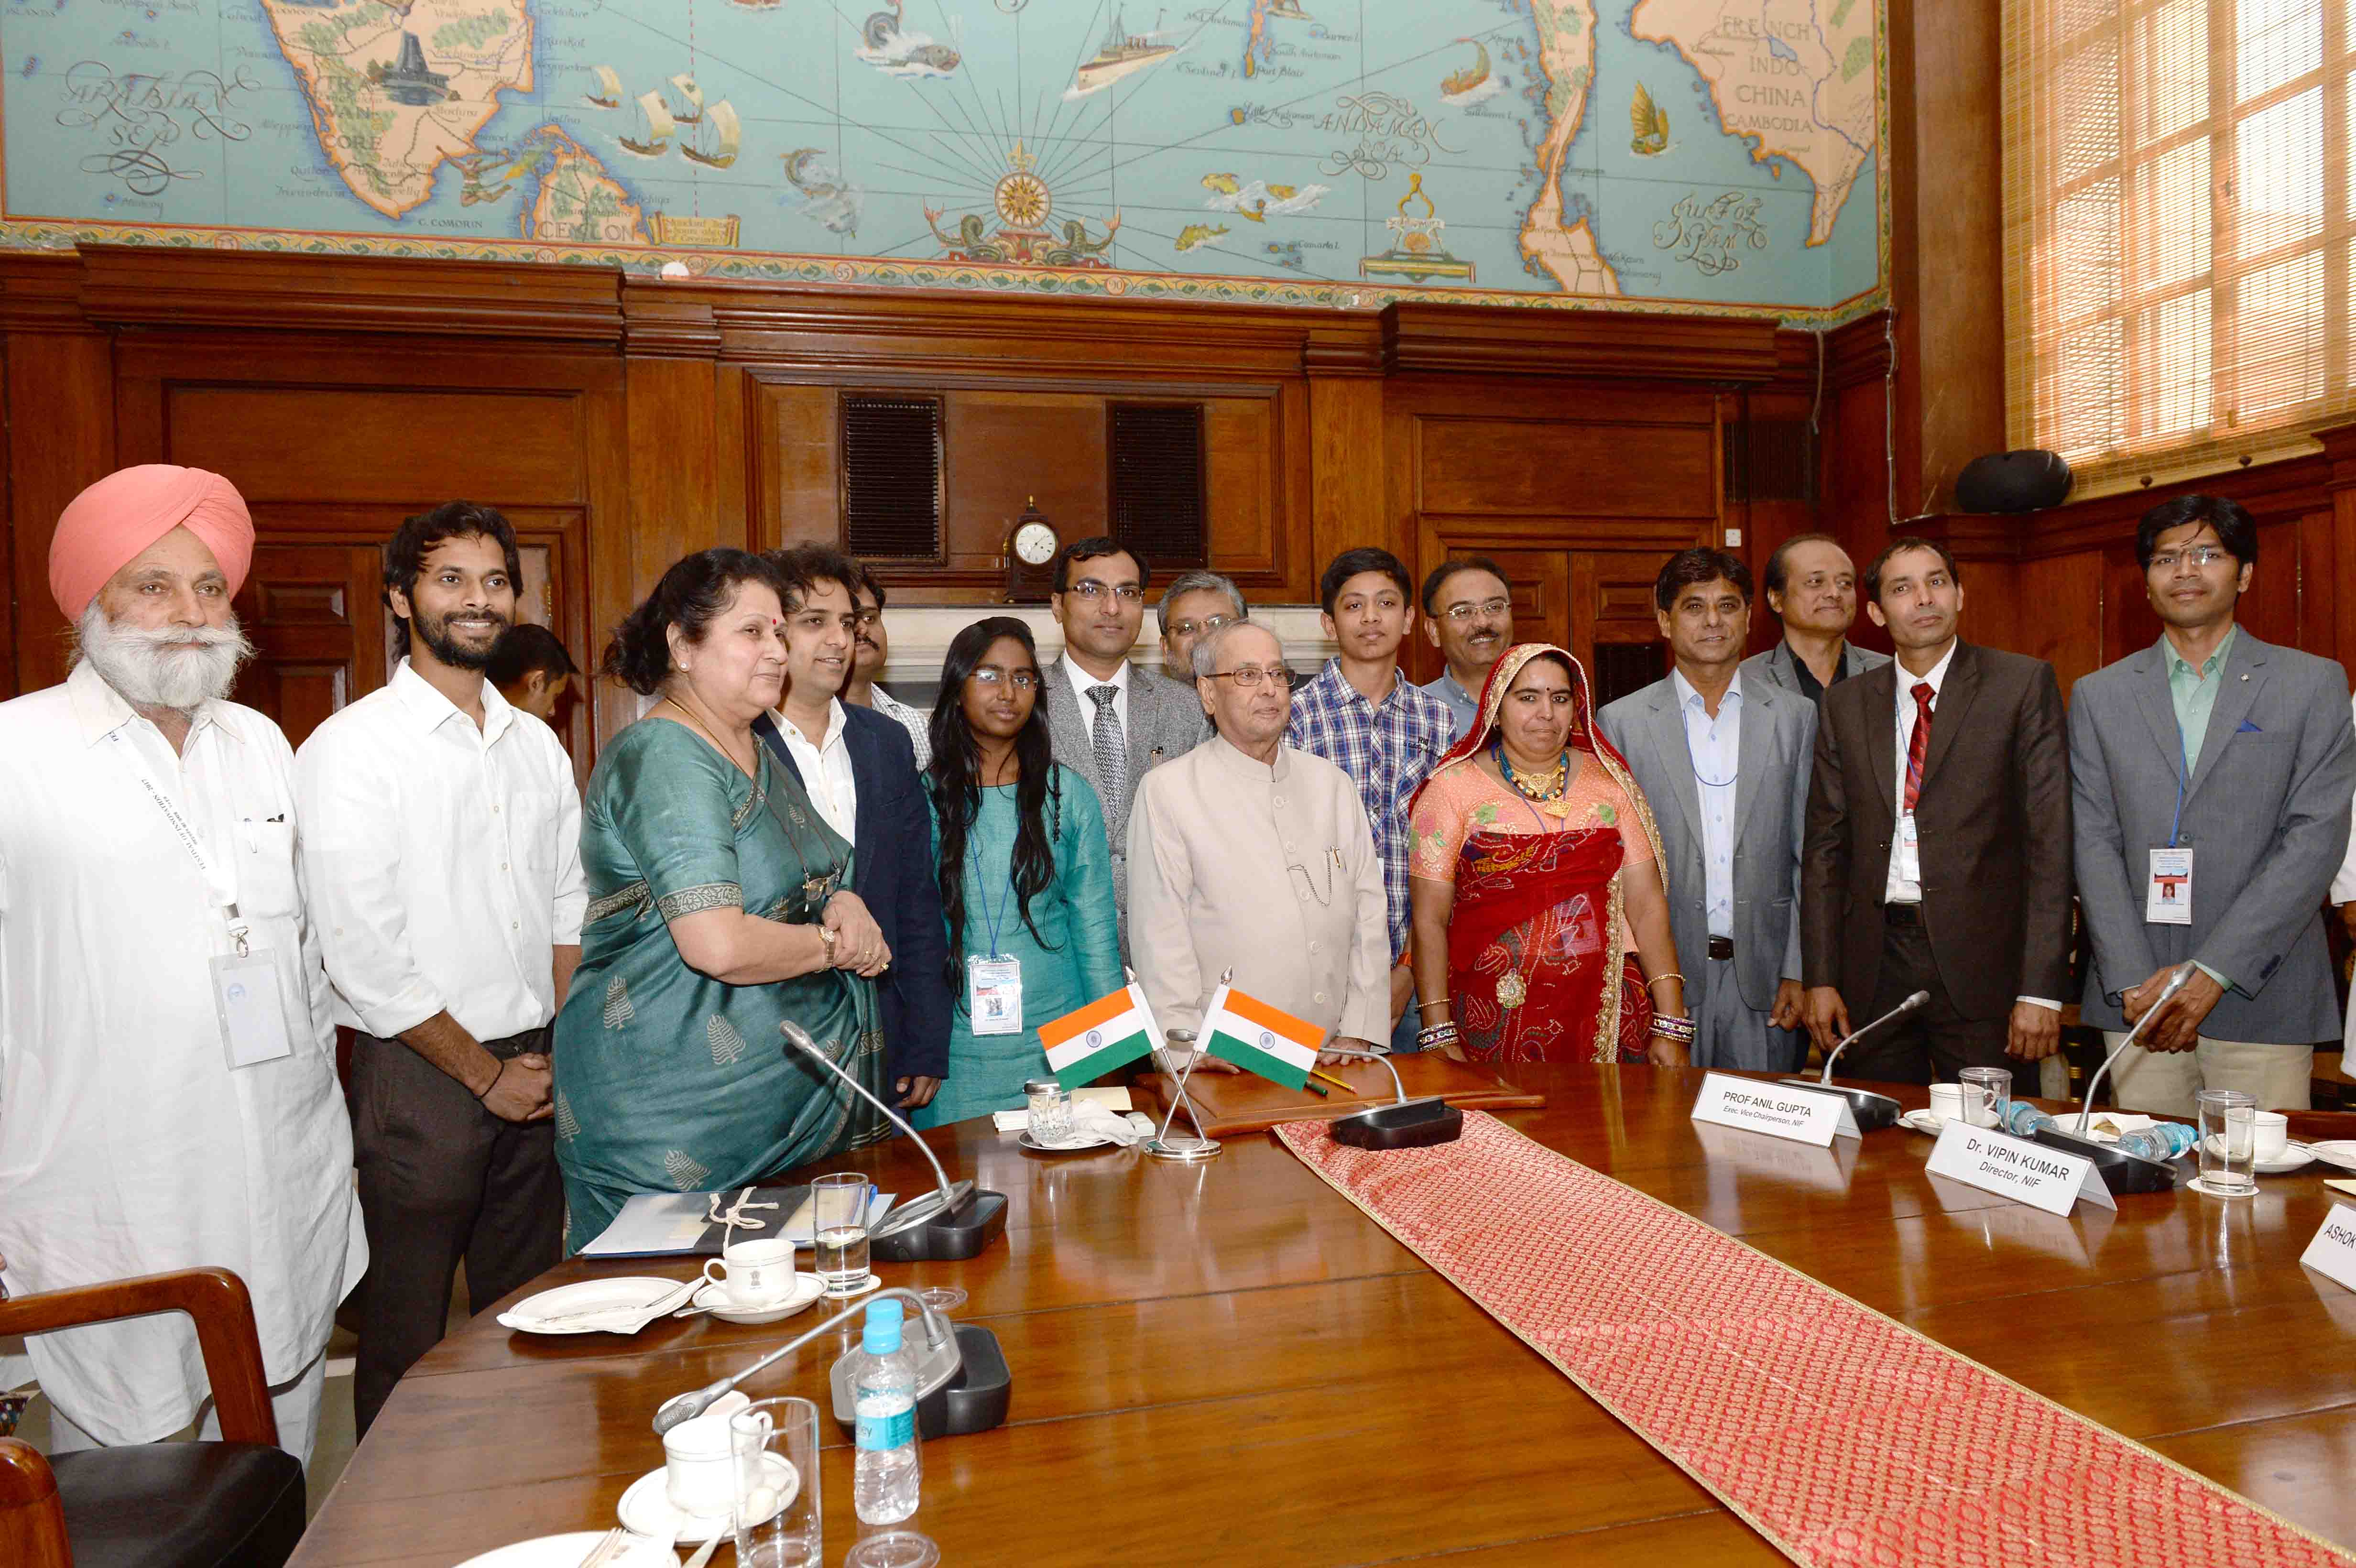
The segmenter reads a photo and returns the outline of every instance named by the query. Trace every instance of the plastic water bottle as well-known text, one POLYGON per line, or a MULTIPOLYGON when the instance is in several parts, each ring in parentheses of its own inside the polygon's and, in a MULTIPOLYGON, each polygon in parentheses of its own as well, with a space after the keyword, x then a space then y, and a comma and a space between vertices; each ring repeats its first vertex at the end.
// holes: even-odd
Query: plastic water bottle
POLYGON ((862 1341, 864 1355, 852 1378, 855 1432, 854 1506, 858 1520, 866 1524, 893 1524, 912 1517, 919 1504, 921 1468, 916 1425, 917 1367, 915 1352, 904 1345, 901 1302, 889 1298, 867 1306, 862 1341))
MULTIPOLYGON (((2186 1125, 2162 1122, 2119 1136, 2113 1147, 2125 1153, 2164 1163, 2190 1150, 2198 1140, 2195 1129, 2186 1125)), ((2043 1127, 2058 1127, 2064 1132, 2074 1131, 2075 1116, 2066 1127, 2038 1107, 2021 1101, 2010 1102, 2005 1119, 2006 1130, 2026 1138, 2043 1127)))

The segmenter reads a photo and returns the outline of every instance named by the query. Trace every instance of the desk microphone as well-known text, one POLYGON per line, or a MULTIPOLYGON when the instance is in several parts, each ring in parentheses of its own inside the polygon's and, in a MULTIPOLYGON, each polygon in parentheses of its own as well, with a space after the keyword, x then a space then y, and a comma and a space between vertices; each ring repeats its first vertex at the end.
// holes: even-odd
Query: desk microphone
POLYGON ((824 1067, 873 1105, 917 1148, 936 1174, 937 1189, 896 1206, 869 1231, 873 1255, 888 1263, 972 1258, 1004 1230, 1007 1203, 1004 1194, 977 1189, 970 1179, 952 1183, 928 1145, 907 1120, 830 1059, 799 1025, 787 1019, 778 1025, 790 1052, 796 1049, 824 1067))
POLYGON ((1463 1112, 1447 1104, 1443 1097, 1432 1096, 1409 1101, 1395 1064, 1386 1053, 1328 1045, 1320 1053, 1369 1060, 1381 1063, 1391 1075, 1396 1095, 1395 1103, 1338 1118, 1330 1123, 1330 1133, 1336 1142, 1373 1149, 1427 1147, 1456 1140, 1462 1134, 1463 1112))
POLYGON ((1903 1109, 1894 1098, 1871 1091, 1837 1086, 1831 1083, 1834 1063, 1841 1053, 1858 1038, 1925 1007, 1931 999, 1927 990, 1919 990, 1907 997, 1896 1008, 1840 1040, 1827 1054, 1818 1081, 1788 1076, 1780 1083, 1816 1092, 1839 1095, 1848 1101, 1860 1133, 1893 1125, 1903 1109))
POLYGON ((2196 963, 2188 960, 2172 971, 2159 996, 2129 1029, 2118 1047, 2110 1053, 2089 1080, 2073 1131, 2083 1138, 2088 1132, 2092 1104, 2095 1091, 2116 1061, 2133 1045, 2146 1027, 2159 1015, 2188 983, 2197 968, 2196 963))
POLYGON ((2030 1136, 2033 1141, 2092 1161, 2107 1189, 2114 1194, 2166 1191, 2175 1186, 2175 1170, 2167 1163, 2136 1155, 2117 1147, 2098 1142, 2089 1136, 2092 1104, 2096 1090, 2115 1063, 2186 985, 2198 966, 2189 960, 2172 971, 2160 994, 2089 1079, 2079 1114, 2069 1132, 2051 1125, 2038 1126, 2030 1136))

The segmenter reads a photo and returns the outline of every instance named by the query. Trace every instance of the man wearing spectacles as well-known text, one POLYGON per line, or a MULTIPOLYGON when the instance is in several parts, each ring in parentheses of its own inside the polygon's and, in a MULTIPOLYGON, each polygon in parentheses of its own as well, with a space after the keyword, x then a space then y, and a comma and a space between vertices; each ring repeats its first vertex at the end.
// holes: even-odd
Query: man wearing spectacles
POLYGON ((1341 767, 1285 743, 1292 680, 1280 640, 1265 627, 1244 620, 1207 632, 1193 649, 1200 709, 1216 720, 1217 734, 1143 780, 1128 828, 1133 965, 1157 1020, 1166 1029, 1198 1028, 1206 1002, 1228 970, 1236 988, 1319 1027, 1329 1043, 1366 1051, 1389 1036, 1391 944, 1382 864, 1357 787, 1341 767))
POLYGON ((845 707, 865 707, 897 722, 910 737, 916 769, 920 773, 930 765, 929 714, 899 701, 877 683, 889 658, 890 645, 883 613, 886 592, 873 571, 862 561, 851 562, 858 576, 852 667, 849 679, 840 696, 845 707))
POLYGON ((2320 909, 2347 850, 2356 763, 2345 672, 2338 663, 2263 642, 2236 624, 2238 600, 2253 584, 2259 539, 2251 515, 2232 500, 2190 494, 2156 506, 2141 518, 2135 541, 2148 601, 2164 625, 2158 642, 2078 681, 2069 719, 2079 895, 2093 949, 2081 1012, 2115 1047, 2188 958, 2199 967, 2113 1071, 2121 1107, 2190 1117, 2202 1087, 2247 1091, 2266 1109, 2307 1108, 2313 1041, 2337 1035, 2340 1024, 2320 909))
POLYGON ((1182 685, 1192 681, 1191 651, 1204 635, 1222 624, 1249 618, 1245 598, 1231 580, 1221 574, 1205 571, 1191 571, 1178 576, 1164 592, 1155 613, 1162 651, 1162 671, 1167 678, 1182 685))
POLYGON ((1501 568, 1485 557, 1472 557, 1443 562, 1425 578, 1420 595, 1426 636, 1446 659, 1446 672, 1420 688, 1444 701, 1455 721, 1451 743, 1469 731, 1477 715, 1480 695, 1491 670, 1515 639, 1510 592, 1501 568))
POLYGON ((1098 536, 1073 541, 1056 557, 1050 610, 1065 635, 1065 651, 1042 672, 1054 758, 1087 777, 1098 793, 1106 821, 1124 956, 1128 954, 1126 827, 1139 782, 1150 768, 1194 749, 1205 737, 1201 709, 1185 688, 1137 669, 1129 656, 1141 634, 1150 568, 1135 553, 1110 538, 1098 536))
POLYGON ((1846 638, 1858 611, 1856 567, 1845 549, 1829 535, 1812 533, 1789 538, 1772 553, 1763 574, 1764 600, 1782 624, 1783 634, 1774 647, 1744 660, 1740 671, 1753 683, 1764 681, 1819 702, 1827 688, 1890 662, 1889 656, 1856 646, 1846 638))

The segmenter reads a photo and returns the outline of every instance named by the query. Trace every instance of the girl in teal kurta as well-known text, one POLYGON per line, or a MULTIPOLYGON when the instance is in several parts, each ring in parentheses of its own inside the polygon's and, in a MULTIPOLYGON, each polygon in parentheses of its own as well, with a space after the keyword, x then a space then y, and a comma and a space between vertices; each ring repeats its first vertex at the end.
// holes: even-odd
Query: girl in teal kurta
POLYGON ((932 722, 933 759, 927 776, 955 996, 947 1079, 933 1102, 911 1116, 920 1129, 1023 1104, 1023 1083, 1048 1073, 1037 1027, 1122 987, 1107 829, 1097 794, 1082 774, 1053 763, 1034 646, 1023 621, 992 616, 963 630, 950 645, 932 722), (969 960, 994 955, 1020 965, 1022 1029, 1011 1033, 977 1033, 970 1003, 969 960))
POLYGON ((605 748, 591 777, 580 850, 590 892, 580 964, 555 1028, 555 1142, 568 1204, 567 1251, 595 1238, 632 1194, 724 1189, 884 1135, 889 1128, 838 1079, 784 1050, 777 1022, 790 1018, 867 1087, 882 1092, 884 1069, 873 982, 854 973, 851 933, 819 939, 814 931, 830 900, 858 901, 843 890, 851 849, 811 807, 800 785, 734 722, 776 701, 776 597, 755 557, 710 550, 723 560, 663 587, 619 632, 607 666, 661 703, 605 748), (784 978, 731 985, 691 966, 672 923, 708 910, 728 910, 812 932, 787 944, 758 926, 751 944, 784 978), (694 618, 696 591, 725 602, 688 642, 692 675, 670 668, 663 627, 694 618), (685 610, 659 613, 668 589, 689 595, 685 610), (756 574, 745 581, 710 581, 726 571, 756 574))

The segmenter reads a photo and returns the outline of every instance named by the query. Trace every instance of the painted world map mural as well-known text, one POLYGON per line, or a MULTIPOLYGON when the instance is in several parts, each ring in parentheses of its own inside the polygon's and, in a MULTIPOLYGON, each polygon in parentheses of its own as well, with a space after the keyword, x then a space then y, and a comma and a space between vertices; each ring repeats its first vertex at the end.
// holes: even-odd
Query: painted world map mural
POLYGON ((1883 120, 1879 0, 0 0, 1 244, 44 247, 106 241, 606 263, 699 275, 1374 307, 1399 297, 1738 312, 1823 323, 1870 307, 1881 284, 1887 230, 1878 168, 1883 120))

